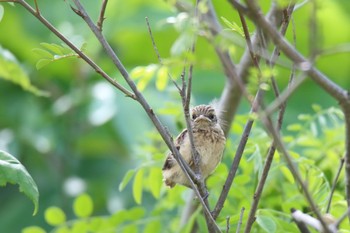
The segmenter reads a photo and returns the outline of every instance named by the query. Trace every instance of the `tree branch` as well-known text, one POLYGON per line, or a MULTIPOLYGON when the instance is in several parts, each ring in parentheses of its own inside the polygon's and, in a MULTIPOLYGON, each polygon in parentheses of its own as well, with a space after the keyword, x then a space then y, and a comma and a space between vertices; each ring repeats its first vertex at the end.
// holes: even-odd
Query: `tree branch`
POLYGON ((71 42, 62 34, 48 21, 41 15, 36 12, 40 12, 31 7, 27 2, 23 0, 19 0, 9 1, 0 0, 0 2, 13 2, 17 3, 21 5, 30 13, 35 17, 68 46, 76 53, 99 74, 104 78, 111 84, 118 89, 128 97, 135 99, 135 95, 126 89, 106 73, 93 61, 83 52, 71 42))
POLYGON ((107 6, 108 0, 103 0, 100 12, 99 17, 97 24, 98 29, 101 31, 102 31, 103 23, 106 18, 105 17, 105 11, 107 6))
POLYGON ((311 63, 297 51, 293 47, 277 30, 276 28, 267 21, 260 8, 259 8, 254 0, 246 0, 247 5, 250 10, 247 15, 260 27, 268 34, 277 47, 279 47, 282 52, 284 52, 287 57, 297 64, 301 66, 302 70, 308 74, 312 79, 326 91, 336 99, 342 103, 348 101, 347 92, 338 85, 332 81, 317 69, 309 64, 311 63))
POLYGON ((111 59, 126 81, 135 94, 137 100, 141 105, 144 109, 162 137, 165 142, 168 146, 183 171, 188 178, 190 182, 192 187, 201 203, 208 220, 207 225, 216 232, 221 232, 214 219, 213 218, 209 209, 202 197, 200 192, 193 181, 197 181, 196 176, 188 165, 183 159, 179 152, 176 148, 173 142, 169 137, 166 132, 164 127, 159 120, 140 91, 137 89, 136 85, 130 77, 127 71, 124 66, 107 41, 104 36, 98 28, 92 21, 90 17, 80 2, 80 0, 73 0, 77 8, 76 10, 78 15, 82 17, 101 44, 107 54, 111 59))

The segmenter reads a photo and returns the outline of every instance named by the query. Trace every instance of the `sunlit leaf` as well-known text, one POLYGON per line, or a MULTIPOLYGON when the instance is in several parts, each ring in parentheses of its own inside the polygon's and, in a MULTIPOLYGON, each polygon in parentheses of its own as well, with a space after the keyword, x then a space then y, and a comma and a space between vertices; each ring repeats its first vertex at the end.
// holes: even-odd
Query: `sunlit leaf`
POLYGON ((33 214, 34 216, 37 212, 39 204, 39 194, 37 186, 33 179, 30 175, 26 169, 15 157, 4 151, 0 151, 0 186, 4 186, 8 183, 14 184, 18 184, 20 191, 24 193, 34 204, 34 210, 33 214))
POLYGON ((124 189, 134 175, 136 171, 135 169, 132 169, 130 170, 125 174, 123 179, 119 185, 119 191, 125 190, 124 189))
POLYGON ((66 216, 62 209, 58 207, 53 206, 46 209, 45 214, 45 219, 47 223, 53 226, 57 226, 65 222, 66 220, 66 216))
POLYGON ((131 78, 136 80, 137 79, 141 77, 145 74, 145 67, 143 66, 139 66, 135 67, 135 68, 131 70, 130 74, 131 78))
POLYGON ((308 114, 299 114, 298 117, 299 120, 303 121, 307 121, 312 120, 312 116, 308 114))
POLYGON ((241 27, 236 24, 235 22, 231 22, 224 17, 221 17, 222 21, 226 24, 226 27, 227 25, 230 30, 231 28, 231 30, 236 32, 243 37, 244 37, 244 33, 241 27))
POLYGON ((161 170, 157 168, 151 168, 150 173, 148 178, 148 182, 149 188, 153 196, 158 199, 160 195, 160 191, 162 186, 162 180, 158 177, 162 177, 161 170))
POLYGON ((321 111, 322 109, 322 107, 320 105, 316 104, 312 104, 312 109, 317 113, 321 111))
POLYGON ((25 90, 39 96, 46 96, 50 95, 46 92, 40 90, 31 84, 28 76, 17 61, 13 54, 10 51, 3 49, 0 46, 0 78, 4 79, 22 87, 25 90))
POLYGON ((273 233, 276 232, 276 224, 274 220, 271 217, 258 215, 256 219, 256 221, 260 227, 264 230, 269 233, 273 233))
POLYGON ((141 204, 142 200, 142 196, 143 182, 143 177, 144 171, 145 170, 141 169, 136 173, 133 184, 133 195, 134 199, 137 204, 141 204))
POLYGON ((167 67, 165 66, 161 66, 163 67, 160 67, 157 73, 156 86, 156 88, 161 91, 162 91, 166 88, 168 81, 168 72, 169 72, 167 67))
POLYGON ((303 128, 301 124, 295 123, 296 124, 292 124, 287 126, 287 130, 292 131, 299 131, 303 129, 303 128))
POLYGON ((285 178, 291 183, 294 184, 295 181, 294 178, 293 174, 290 171, 286 166, 281 166, 280 169, 285 178))
POLYGON ((86 194, 82 194, 76 198, 73 205, 73 209, 76 216, 81 218, 88 217, 92 214, 93 208, 93 202, 90 196, 86 194))
POLYGON ((36 226, 29 226, 31 227, 27 227, 23 229, 22 228, 22 232, 20 233, 46 233, 46 231, 40 227, 36 226))

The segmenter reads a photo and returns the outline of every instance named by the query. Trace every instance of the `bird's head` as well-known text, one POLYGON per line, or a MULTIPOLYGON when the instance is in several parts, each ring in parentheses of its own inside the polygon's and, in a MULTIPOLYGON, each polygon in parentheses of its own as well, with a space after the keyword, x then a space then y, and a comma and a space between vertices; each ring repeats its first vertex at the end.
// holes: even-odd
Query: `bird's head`
POLYGON ((192 109, 191 116, 192 121, 194 129, 195 128, 202 128, 211 127, 217 124, 217 117, 214 108, 209 105, 198 105, 192 109))

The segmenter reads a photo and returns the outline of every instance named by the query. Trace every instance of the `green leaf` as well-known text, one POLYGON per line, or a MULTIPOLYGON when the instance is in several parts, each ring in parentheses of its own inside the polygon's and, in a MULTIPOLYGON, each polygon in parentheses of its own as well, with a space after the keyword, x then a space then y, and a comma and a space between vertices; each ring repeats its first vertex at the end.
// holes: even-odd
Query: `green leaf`
POLYGON ((23 229, 22 228, 22 233, 46 233, 46 231, 40 227, 36 226, 29 226, 31 227, 27 227, 23 229))
POLYGON ((122 229, 124 230, 120 231, 123 233, 137 233, 139 232, 138 229, 137 225, 131 224, 129 225, 122 229))
POLYGON ((145 209, 141 207, 135 207, 131 209, 127 212, 126 217, 126 219, 136 221, 134 220, 142 219, 140 218, 144 217, 145 213, 145 209))
POLYGON ((152 233, 161 232, 161 222, 158 220, 154 220, 156 221, 152 221, 147 224, 143 232, 144 233, 152 233))
POLYGON ((303 129, 303 128, 301 124, 295 123, 296 124, 292 124, 287 126, 287 130, 292 131, 299 131, 303 129))
POLYGON ((322 107, 320 105, 316 104, 312 104, 312 109, 317 113, 319 113, 322 109, 322 107))
POLYGON ((45 59, 40 59, 36 64, 36 69, 39 70, 45 66, 53 62, 53 60, 45 59))
MULTIPOLYGON (((60 55, 65 55, 67 51, 66 52, 64 47, 63 49, 63 47, 53 43, 49 44, 50 43, 43 43, 45 42, 39 44, 48 50, 51 51, 55 54, 60 55)), ((71 52, 70 50, 69 52, 71 52)))
POLYGON ((161 91, 162 91, 166 88, 168 81, 168 67, 164 66, 163 66, 158 70, 157 75, 156 84, 156 88, 161 91))
POLYGON ((44 58, 53 59, 53 54, 49 52, 46 50, 38 48, 35 48, 31 50, 33 51, 33 52, 40 56, 40 58, 44 58))
POLYGON ((273 233, 276 232, 276 224, 274 220, 271 217, 258 215, 256 219, 256 221, 261 228, 265 230, 265 231, 269 233, 273 233))
POLYGON ((45 214, 45 219, 47 223, 53 226, 57 226, 64 223, 66 220, 66 216, 62 209, 59 209, 61 208, 54 206, 52 206, 47 209, 46 210, 44 216, 45 214))
POLYGON ((143 182, 143 177, 144 171, 145 170, 141 169, 136 173, 133 184, 133 195, 134 199, 137 204, 141 204, 142 200, 142 196, 143 182))
POLYGON ((225 18, 223 17, 221 17, 221 18, 228 28, 232 30, 233 31, 237 32, 239 34, 243 37, 245 37, 244 33, 241 27, 236 24, 235 22, 231 22, 225 18))
POLYGON ((148 182, 149 188, 153 196, 157 199, 160 197, 160 192, 162 185, 162 180, 158 177, 162 177, 162 175, 160 169, 156 168, 151 168, 150 173, 148 178, 148 182))
POLYGON ((47 92, 39 90, 39 89, 32 85, 31 84, 28 76, 24 70, 21 67, 14 56, 10 51, 3 49, 0 46, 0 78, 4 79, 22 87, 25 90, 39 96, 46 96, 50 95, 47 92))
POLYGON ((30 175, 26 169, 15 157, 4 151, 0 151, 0 186, 4 186, 8 183, 14 184, 18 184, 21 192, 24 192, 25 195, 31 199, 34 205, 34 210, 33 215, 37 214, 39 203, 39 194, 37 186, 33 179, 30 175))
POLYGON ((143 76, 145 72, 145 67, 143 66, 139 66, 135 67, 135 68, 131 70, 130 74, 131 78, 135 80, 143 76))
POLYGON ((93 202, 91 198, 88 194, 82 194, 76 198, 73 204, 73 209, 76 216, 82 218, 88 217, 92 214, 93 208, 93 202))
POLYGON ((291 183, 294 184, 295 181, 294 178, 293 174, 290 171, 286 166, 281 166, 280 169, 285 178, 291 183))
POLYGON ((119 191, 125 190, 124 189, 134 175, 136 171, 135 169, 132 169, 128 171, 125 175, 123 179, 119 185, 119 191))

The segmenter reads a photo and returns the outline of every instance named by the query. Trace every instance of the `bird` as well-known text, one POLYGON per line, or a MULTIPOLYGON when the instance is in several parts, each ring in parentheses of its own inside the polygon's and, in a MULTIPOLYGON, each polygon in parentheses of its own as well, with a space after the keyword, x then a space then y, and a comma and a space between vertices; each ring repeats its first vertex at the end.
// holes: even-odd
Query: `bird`
MULTIPOLYGON (((191 126, 193 133, 193 137, 194 145, 200 157, 199 166, 203 181, 212 173, 221 161, 226 141, 224 133, 219 123, 219 120, 214 108, 210 105, 198 105, 191 109, 191 126)), ((177 184, 191 188, 190 182, 182 170, 171 152, 169 152, 162 169, 163 180, 166 186, 172 188, 177 184)), ((194 163, 192 159, 192 151, 188 130, 184 129, 176 138, 174 144, 191 169, 194 170, 194 163)))

